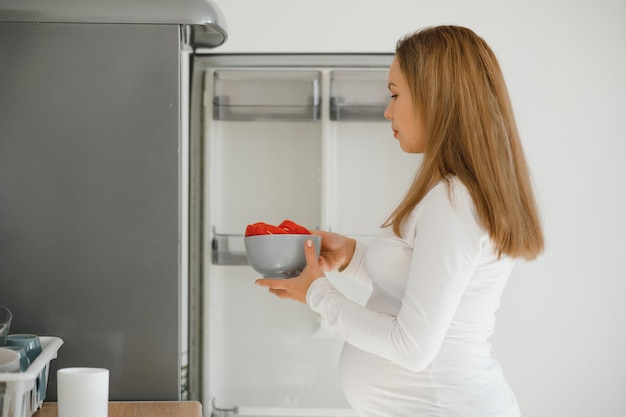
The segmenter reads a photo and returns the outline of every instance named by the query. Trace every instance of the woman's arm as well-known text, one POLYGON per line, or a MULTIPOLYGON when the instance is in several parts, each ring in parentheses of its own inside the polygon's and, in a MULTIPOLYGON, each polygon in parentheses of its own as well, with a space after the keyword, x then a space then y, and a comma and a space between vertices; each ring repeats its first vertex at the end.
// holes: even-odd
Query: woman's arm
POLYGON ((334 325, 347 342, 365 351, 378 355, 415 371, 420 370, 427 366, 436 355, 456 311, 460 300, 478 261, 485 235, 474 216, 471 198, 463 186, 461 192, 454 193, 455 205, 450 200, 447 187, 439 186, 434 188, 418 206, 415 213, 415 235, 409 275, 400 310, 397 316, 376 312, 351 301, 338 292, 327 279, 318 279, 311 284, 306 295, 307 303, 334 325))

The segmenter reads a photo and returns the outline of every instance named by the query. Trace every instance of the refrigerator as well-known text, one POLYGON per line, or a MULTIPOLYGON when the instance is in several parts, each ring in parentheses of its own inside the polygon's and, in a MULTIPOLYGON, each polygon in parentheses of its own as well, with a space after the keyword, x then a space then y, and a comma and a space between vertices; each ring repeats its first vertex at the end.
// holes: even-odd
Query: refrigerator
MULTIPOLYGON (((310 229, 331 230, 369 243, 407 190, 420 162, 420 156, 402 153, 383 114, 389 99, 386 76, 393 54, 215 54, 198 50, 193 56, 190 127, 193 171, 190 190, 193 210, 191 254, 202 263, 191 277, 191 302, 200 313, 194 333, 202 335, 189 347, 200 364, 201 396, 207 416, 354 416, 341 390, 338 374, 338 360, 343 342, 328 324, 304 304, 280 299, 253 283, 260 276, 247 263, 243 242, 246 225, 261 221, 275 225, 288 218, 310 229)), ((371 290, 333 272, 327 277, 349 298, 364 304, 371 290)))
MULTIPOLYGON (((110 369, 110 400, 201 400, 205 416, 353 416, 341 391, 337 365, 342 342, 333 329, 305 305, 278 299, 253 283, 258 276, 247 263, 242 237, 247 224, 260 221, 276 224, 288 218, 312 229, 332 230, 368 243, 404 194, 420 162, 419 156, 402 153, 383 114, 388 99, 387 72, 392 54, 217 54, 211 49, 226 41, 226 25, 217 5, 205 0, 163 1, 128 1, 64 0, 27 2, 3 0, 0 10, 0 302, 14 313, 11 332, 58 336, 65 341, 51 367, 46 401, 56 400, 56 369, 71 366, 92 366, 110 369)), ((331 273, 328 279, 356 302, 365 302, 370 290, 331 273)))
POLYGON ((64 343, 51 365, 46 401, 56 400, 56 369, 78 365, 110 369, 110 400, 175 400, 192 397, 189 370, 189 316, 188 287, 190 270, 189 247, 189 67, 194 48, 211 48, 226 41, 225 25, 218 7, 207 0, 153 1, 139 0, 55 0, 37 1, 1 0, 0 5, 0 302, 13 312, 12 332, 62 337, 64 343))

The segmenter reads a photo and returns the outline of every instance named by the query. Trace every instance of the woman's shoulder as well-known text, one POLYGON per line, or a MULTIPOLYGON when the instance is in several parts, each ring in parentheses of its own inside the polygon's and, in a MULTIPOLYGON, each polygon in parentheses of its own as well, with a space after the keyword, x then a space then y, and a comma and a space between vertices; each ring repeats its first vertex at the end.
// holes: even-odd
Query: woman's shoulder
POLYGON ((441 218, 441 217, 448 218, 454 217, 467 222, 479 224, 477 211, 472 197, 467 187, 456 176, 445 180, 441 180, 433 186, 412 212, 410 222, 416 223, 421 217, 424 221, 430 220, 434 217, 441 218))
POLYGON ((468 189, 461 180, 456 177, 450 177, 450 178, 440 180, 433 186, 416 207, 427 205, 442 204, 446 206, 459 206, 467 207, 468 204, 473 206, 473 200, 468 189))
POLYGON ((441 180, 434 185, 417 205, 413 209, 403 224, 402 230, 402 234, 408 241, 412 241, 415 237, 416 232, 424 227, 419 225, 427 224, 431 227, 436 224, 440 224, 446 227, 458 224, 472 225, 471 229, 473 229, 478 233, 482 234, 475 206, 469 191, 462 181, 455 177, 445 180, 441 180))

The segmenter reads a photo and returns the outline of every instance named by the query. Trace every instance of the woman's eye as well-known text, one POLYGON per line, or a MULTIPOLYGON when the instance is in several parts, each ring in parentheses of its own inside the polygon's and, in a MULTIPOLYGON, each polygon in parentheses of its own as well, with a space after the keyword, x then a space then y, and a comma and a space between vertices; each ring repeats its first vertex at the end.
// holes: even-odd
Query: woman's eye
POLYGON ((397 94, 394 94, 389 97, 392 99, 393 99, 397 97, 397 94))

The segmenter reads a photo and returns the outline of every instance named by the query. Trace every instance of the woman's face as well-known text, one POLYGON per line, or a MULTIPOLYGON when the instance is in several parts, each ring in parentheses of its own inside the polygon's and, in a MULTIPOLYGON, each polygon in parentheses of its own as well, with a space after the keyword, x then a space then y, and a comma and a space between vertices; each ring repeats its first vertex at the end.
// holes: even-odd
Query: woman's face
POLYGON ((424 149, 424 139, 423 124, 421 118, 416 112, 413 104, 411 92, 406 77, 401 71, 397 58, 394 58, 390 66, 388 78, 388 87, 391 94, 390 101, 384 113, 385 118, 390 121, 394 136, 399 141, 401 149, 405 152, 410 153, 423 153, 424 149))

